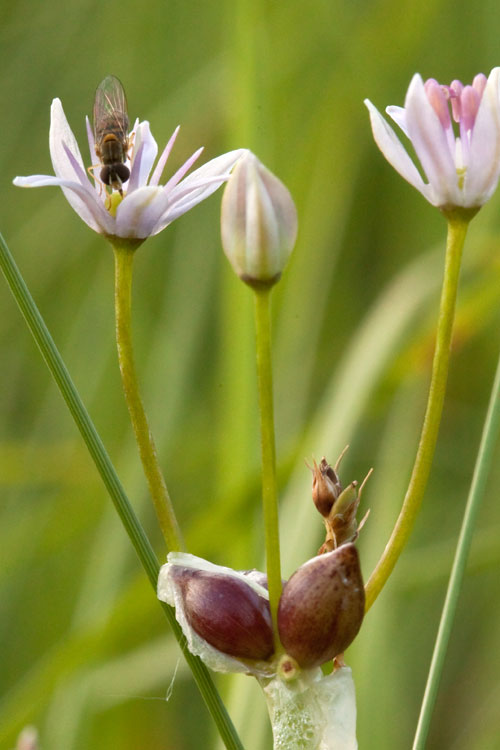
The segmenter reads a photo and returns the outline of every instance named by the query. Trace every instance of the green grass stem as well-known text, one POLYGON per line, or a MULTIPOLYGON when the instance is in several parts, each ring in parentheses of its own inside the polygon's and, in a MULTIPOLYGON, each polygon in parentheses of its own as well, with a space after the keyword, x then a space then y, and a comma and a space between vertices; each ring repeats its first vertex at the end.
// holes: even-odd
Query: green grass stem
POLYGON ((475 525, 481 501, 483 497, 494 454, 494 450, 500 431, 500 358, 499 360, 486 416, 470 489, 455 554, 429 672, 412 750, 424 750, 425 747, 451 632, 472 540, 475 525))
MULTIPOLYGON (((148 539, 129 501, 98 433, 80 397, 58 350, 1 234, 0 235, 0 265, 15 300, 83 438, 89 452, 109 493, 118 514, 152 586, 156 593, 159 563, 148 539)), ((177 622, 172 608, 162 602, 159 602, 179 644, 209 711, 213 717, 225 746, 230 750, 244 750, 206 666, 188 650, 187 643, 177 622)))

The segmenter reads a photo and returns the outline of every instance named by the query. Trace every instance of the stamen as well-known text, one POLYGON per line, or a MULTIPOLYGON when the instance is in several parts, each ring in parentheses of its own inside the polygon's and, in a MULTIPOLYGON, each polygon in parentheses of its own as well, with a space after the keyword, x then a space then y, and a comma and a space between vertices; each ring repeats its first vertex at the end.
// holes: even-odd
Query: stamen
POLYGON ((461 99, 461 95, 464 87, 462 83, 458 80, 453 80, 449 87, 450 100, 452 111, 452 115, 455 122, 459 123, 462 115, 461 99))
POLYGON ((448 106, 446 93, 435 79, 428 79, 424 85, 428 100, 436 113, 444 129, 449 128, 451 123, 448 106))
POLYGON ((471 86, 466 86, 463 90, 461 97, 462 116, 461 121, 466 131, 470 131, 473 128, 481 99, 479 93, 471 86))

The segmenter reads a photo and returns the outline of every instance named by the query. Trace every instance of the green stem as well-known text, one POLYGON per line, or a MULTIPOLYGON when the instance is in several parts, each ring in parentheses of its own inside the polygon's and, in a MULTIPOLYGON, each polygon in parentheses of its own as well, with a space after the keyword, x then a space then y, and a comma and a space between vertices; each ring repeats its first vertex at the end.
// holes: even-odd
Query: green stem
POLYGON ((436 346, 433 360, 430 389, 420 440, 410 481, 401 511, 388 543, 365 587, 366 593, 366 612, 370 608, 386 582, 409 538, 419 511, 429 476, 437 439, 443 406, 449 365, 451 341, 455 306, 463 246, 469 222, 469 218, 454 214, 449 216, 445 266, 436 338, 436 346))
POLYGON ((134 360, 132 343, 131 308, 132 273, 135 250, 126 246, 114 244, 115 266, 115 301, 116 337, 119 363, 124 393, 141 459, 160 527, 168 548, 172 550, 180 550, 183 546, 181 534, 164 478, 159 464, 154 440, 150 430, 140 394, 134 360))
POLYGON ((279 641, 277 623, 277 611, 282 588, 280 558, 278 507, 273 399, 271 341, 270 298, 272 288, 254 288, 255 300, 256 343, 261 439, 262 473, 262 491, 266 548, 266 561, 270 607, 274 630, 275 648, 276 652, 282 650, 279 641))
POLYGON ((424 750, 426 742, 453 622, 455 616, 476 520, 493 458, 494 448, 500 432, 500 359, 499 359, 475 467, 449 582, 432 659, 413 746, 413 750, 424 750))
MULTIPOLYGON (((152 547, 127 497, 100 437, 79 395, 58 350, 3 238, 0 233, 0 265, 13 296, 69 410, 114 504, 116 510, 155 592, 160 566, 152 547)), ((163 602, 159 602, 188 663, 201 694, 218 728, 220 734, 228 750, 244 750, 241 742, 207 669, 198 657, 193 656, 189 650, 181 629, 175 618, 174 610, 163 602)))

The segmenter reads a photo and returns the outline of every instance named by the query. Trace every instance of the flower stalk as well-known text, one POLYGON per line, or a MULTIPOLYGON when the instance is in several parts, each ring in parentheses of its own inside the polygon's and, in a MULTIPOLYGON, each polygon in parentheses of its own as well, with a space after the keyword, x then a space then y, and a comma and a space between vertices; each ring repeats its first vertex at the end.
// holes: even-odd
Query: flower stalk
POLYGON ((278 654, 281 649, 278 636, 277 615, 282 588, 280 557, 278 506, 273 398, 271 343, 270 299, 272 287, 254 287, 257 367, 261 438, 262 476, 262 491, 265 533, 267 575, 270 607, 275 641, 275 650, 278 654))
POLYGON ((119 364, 124 393, 141 459, 161 531, 169 550, 180 550, 183 546, 182 537, 163 475, 159 463, 155 444, 149 426, 140 393, 133 354, 131 322, 131 305, 133 261, 136 247, 127 243, 115 243, 113 245, 115 260, 115 300, 116 338, 119 364))
POLYGON ((368 611, 384 586, 409 538, 419 511, 429 476, 435 449, 442 412, 448 374, 453 323, 463 246, 469 222, 473 212, 458 209, 447 213, 448 231, 444 274, 430 386, 427 405, 420 440, 410 481, 401 511, 388 543, 380 559, 365 586, 366 598, 365 610, 368 611))

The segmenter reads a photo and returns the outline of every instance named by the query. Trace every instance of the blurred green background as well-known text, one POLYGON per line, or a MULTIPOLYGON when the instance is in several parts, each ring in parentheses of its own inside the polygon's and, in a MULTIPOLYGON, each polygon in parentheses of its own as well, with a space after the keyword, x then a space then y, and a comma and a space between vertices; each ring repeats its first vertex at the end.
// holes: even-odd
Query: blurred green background
MULTIPOLYGON (((445 238, 445 220, 391 169, 373 143, 363 99, 368 96, 379 108, 401 103, 413 72, 445 82, 471 79, 500 63, 500 6, 492 0, 406 0, 180 2, 14 1, 0 6, 2 132, 0 154, 0 227, 50 328, 160 558, 164 557, 122 399, 114 346, 112 249, 83 224, 57 189, 22 191, 11 186, 13 176, 52 172, 48 148, 49 106, 58 95, 78 139, 84 139, 84 116, 91 113, 95 87, 108 72, 120 77, 126 88, 131 119, 148 119, 161 148, 177 124, 183 125, 169 167, 172 172, 200 144, 206 160, 232 148, 248 146, 288 185, 298 205, 300 232, 294 256, 274 296, 275 383, 284 577, 317 551, 323 526, 310 501, 310 473, 303 461, 325 455, 333 462, 347 442, 352 447, 342 463, 342 481, 361 480, 372 465, 375 469, 362 502, 372 512, 359 543, 366 578, 385 545, 405 491, 425 404, 445 238)), ((220 747, 213 725, 84 446, 3 281, 0 285, 0 748, 11 749, 24 724, 37 725, 43 750, 185 750, 220 747)), ((142 246, 136 259, 134 335, 143 391, 168 483, 191 552, 237 569, 262 566, 263 549, 251 294, 230 272, 219 241, 220 192, 142 246)), ((498 193, 473 222, 466 247, 449 388, 439 445, 425 503, 411 543, 346 657, 354 672, 358 698, 358 737, 361 750, 410 748, 500 342, 500 197, 498 193)), ((481 514, 428 744, 433 749, 488 750, 500 747, 499 614, 500 469, 497 459, 481 514)), ((217 681, 247 750, 271 748, 264 701, 251 678, 220 676, 217 681)))

